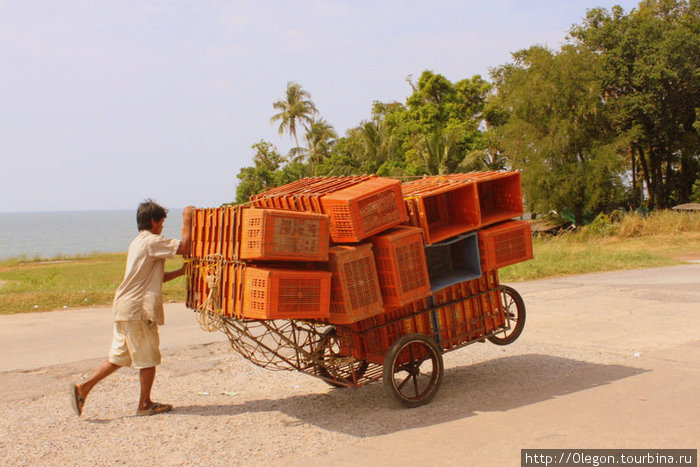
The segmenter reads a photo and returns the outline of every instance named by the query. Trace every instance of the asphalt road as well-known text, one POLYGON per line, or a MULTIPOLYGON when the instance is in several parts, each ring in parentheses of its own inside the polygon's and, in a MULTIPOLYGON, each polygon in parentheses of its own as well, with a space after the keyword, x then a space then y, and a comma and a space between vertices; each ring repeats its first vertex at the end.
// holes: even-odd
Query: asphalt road
MULTIPOLYGON (((700 440, 700 403, 700 263, 673 267, 594 274, 511 284, 524 298, 528 313, 525 331, 519 340, 503 349, 490 345, 478 345, 445 354, 445 383, 429 407, 399 412, 376 411, 392 418, 398 413, 407 420, 405 430, 392 424, 390 429, 371 428, 370 433, 357 436, 339 446, 304 456, 302 448, 289 458, 279 459, 279 465, 520 465, 520 448, 697 448, 700 440), (422 418, 420 424, 411 422, 412 413, 422 418), (469 392, 462 405, 460 391, 469 392)), ((46 367, 105 357, 111 337, 111 316, 108 308, 0 316, 0 374, 7 382, 20 373, 46 367)), ((175 350, 224 339, 223 334, 203 332, 182 304, 168 304, 161 336, 164 349, 175 350)), ((316 423, 317 427, 334 426, 335 431, 355 435, 335 419, 316 423)), ((0 383, 0 402, 20 397, 0 383)), ((368 423, 381 426, 381 419, 370 419, 368 423)))

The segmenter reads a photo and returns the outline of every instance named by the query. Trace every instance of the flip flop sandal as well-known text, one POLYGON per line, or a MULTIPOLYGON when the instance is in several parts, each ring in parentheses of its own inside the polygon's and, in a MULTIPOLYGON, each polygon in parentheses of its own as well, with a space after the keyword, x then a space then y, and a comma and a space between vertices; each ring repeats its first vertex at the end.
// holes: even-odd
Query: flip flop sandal
POLYGON ((148 409, 140 410, 136 411, 138 416, 149 416, 168 412, 172 410, 172 405, 168 404, 154 403, 148 409))
POLYGON ((71 383, 69 387, 71 394, 71 402, 74 410, 77 415, 81 417, 83 407, 85 400, 83 396, 79 392, 76 384, 71 383))

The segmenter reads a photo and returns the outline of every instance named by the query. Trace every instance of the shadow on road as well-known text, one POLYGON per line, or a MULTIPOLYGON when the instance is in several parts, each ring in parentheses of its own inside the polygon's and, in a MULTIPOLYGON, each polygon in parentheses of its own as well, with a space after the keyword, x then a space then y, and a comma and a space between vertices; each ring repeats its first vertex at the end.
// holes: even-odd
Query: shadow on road
POLYGON ((231 405, 194 405, 177 407, 176 413, 200 416, 234 416, 239 413, 278 411, 296 420, 293 424, 308 424, 358 437, 369 437, 448 422, 473 416, 478 412, 507 411, 573 393, 587 390, 650 371, 646 369, 620 365, 599 364, 540 354, 530 354, 500 358, 467 366, 447 368, 439 392, 430 404, 414 409, 406 409, 396 403, 385 393, 381 382, 355 389, 335 389, 323 394, 308 394, 273 400, 259 399, 231 405))

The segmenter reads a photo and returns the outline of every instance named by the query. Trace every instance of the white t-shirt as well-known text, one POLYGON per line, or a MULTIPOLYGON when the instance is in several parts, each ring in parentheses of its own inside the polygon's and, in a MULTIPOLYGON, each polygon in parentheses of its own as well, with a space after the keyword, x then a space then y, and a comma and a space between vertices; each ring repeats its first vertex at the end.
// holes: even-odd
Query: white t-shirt
POLYGON ((131 243, 129 247, 125 275, 123 281, 116 292, 113 304, 114 321, 150 320, 160 325, 164 324, 164 316, 162 298, 162 287, 164 272, 165 259, 175 257, 181 240, 171 239, 143 229, 131 243))

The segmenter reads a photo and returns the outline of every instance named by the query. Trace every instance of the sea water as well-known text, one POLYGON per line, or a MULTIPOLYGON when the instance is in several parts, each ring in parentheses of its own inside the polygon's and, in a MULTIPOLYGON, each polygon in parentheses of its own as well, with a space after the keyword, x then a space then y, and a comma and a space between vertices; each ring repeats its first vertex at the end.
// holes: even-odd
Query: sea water
MULTIPOLYGON (((131 241, 138 233, 136 218, 136 210, 79 211, 61 212, 0 213, 0 259, 17 257, 38 258, 53 258, 59 256, 88 255, 93 253, 126 252, 131 241)), ((163 235, 179 239, 181 235, 182 219, 182 209, 170 209, 164 225, 163 235)))

